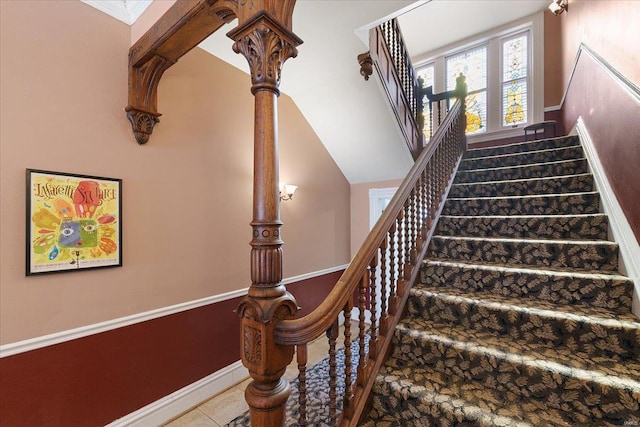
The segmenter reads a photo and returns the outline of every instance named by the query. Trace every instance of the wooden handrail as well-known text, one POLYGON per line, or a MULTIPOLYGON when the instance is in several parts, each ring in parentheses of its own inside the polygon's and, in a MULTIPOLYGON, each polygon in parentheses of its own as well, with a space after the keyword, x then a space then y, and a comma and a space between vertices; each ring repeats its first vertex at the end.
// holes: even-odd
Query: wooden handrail
POLYGON ((350 298, 355 290, 353 283, 362 277, 362 272, 368 268, 370 260, 378 249, 410 194, 420 176, 419 172, 423 170, 444 138, 444 134, 453 127, 453 122, 460 113, 461 106, 460 102, 456 102, 455 106, 446 117, 433 138, 435 144, 429 144, 415 163, 395 193, 385 210, 368 235, 364 242, 327 297, 314 311, 303 317, 293 320, 285 320, 276 325, 276 343, 283 345, 298 345, 310 342, 324 333, 331 327, 337 316, 342 310, 344 305, 350 298))
POLYGON ((300 375, 300 425, 307 425, 304 397, 306 393, 306 345, 326 332, 329 341, 330 377, 329 421, 322 420, 333 425, 355 426, 363 412, 368 394, 390 344, 394 329, 401 316, 408 292, 418 276, 421 260, 425 254, 439 214, 461 156, 466 148, 464 98, 460 98, 450 111, 398 189, 382 215, 327 298, 311 313, 299 319, 279 321, 275 327, 275 342, 284 347, 297 346, 300 375), (349 379, 355 371, 355 382, 347 381, 346 391, 342 397, 343 409, 338 422, 336 416, 339 397, 335 393, 335 350, 341 316, 343 315, 344 340, 346 363, 341 368, 349 379), (352 308, 359 308, 356 339, 351 338, 352 308), (359 358, 354 371, 351 361, 351 343, 357 343, 359 358))

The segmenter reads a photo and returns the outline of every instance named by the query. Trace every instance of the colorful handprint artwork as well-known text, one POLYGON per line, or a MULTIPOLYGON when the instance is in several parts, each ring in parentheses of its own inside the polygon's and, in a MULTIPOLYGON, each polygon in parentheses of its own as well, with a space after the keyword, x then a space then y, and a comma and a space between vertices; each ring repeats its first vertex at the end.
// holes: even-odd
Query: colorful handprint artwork
POLYGON ((27 275, 42 273, 76 270, 99 267, 121 266, 121 180, 27 169, 28 204, 27 215, 28 241, 26 271, 27 275))

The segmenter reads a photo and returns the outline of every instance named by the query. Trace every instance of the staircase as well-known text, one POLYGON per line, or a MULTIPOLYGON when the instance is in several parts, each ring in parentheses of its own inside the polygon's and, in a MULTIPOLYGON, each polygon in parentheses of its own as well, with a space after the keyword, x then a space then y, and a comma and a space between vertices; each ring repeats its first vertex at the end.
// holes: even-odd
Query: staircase
POLYGON ((372 407, 362 425, 371 426, 603 426, 640 425, 640 322, 631 313, 632 282, 618 272, 618 245, 607 240, 608 218, 601 213, 599 198, 577 137, 565 137, 469 151, 462 160, 422 268, 420 281, 411 289, 404 316, 396 328, 391 355, 377 376, 373 390, 372 407))

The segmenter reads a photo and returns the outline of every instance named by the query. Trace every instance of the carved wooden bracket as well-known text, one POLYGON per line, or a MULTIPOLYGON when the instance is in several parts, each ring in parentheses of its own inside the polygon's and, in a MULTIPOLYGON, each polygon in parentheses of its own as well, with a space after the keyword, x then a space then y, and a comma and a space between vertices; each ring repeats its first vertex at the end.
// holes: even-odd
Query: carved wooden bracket
MULTIPOLYGON (((273 33, 290 38, 292 23, 292 13, 296 0, 179 0, 129 49, 129 86, 128 105, 125 110, 130 121, 137 141, 141 144, 146 143, 161 115, 157 110, 157 88, 163 73, 174 64, 185 54, 225 24, 237 18, 238 26, 235 35, 243 29, 255 27, 250 22, 264 18, 273 25, 268 25, 273 33)), ((290 44, 294 49, 300 42, 290 44)))
POLYGON ((125 109, 132 126, 137 143, 143 144, 147 142, 160 115, 157 109, 157 88, 163 73, 174 64, 177 60, 226 23, 235 18, 235 2, 211 0, 182 0, 176 2, 129 50, 129 104, 125 109))
POLYGON ((373 73, 373 60, 371 56, 369 51, 358 55, 357 59, 360 65, 360 73, 364 78, 367 82, 369 78, 373 73))

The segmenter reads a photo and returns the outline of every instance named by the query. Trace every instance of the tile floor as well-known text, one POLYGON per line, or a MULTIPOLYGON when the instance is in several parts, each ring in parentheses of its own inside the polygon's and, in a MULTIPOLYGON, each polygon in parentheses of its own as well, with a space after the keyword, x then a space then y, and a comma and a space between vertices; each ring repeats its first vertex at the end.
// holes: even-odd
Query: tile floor
MULTIPOLYGON (((222 427, 249 409, 244 398, 244 391, 250 380, 249 378, 244 381, 219 394, 166 424, 165 427, 222 427)), ((308 345, 308 367, 312 366, 327 356, 329 347, 326 337, 322 336, 308 345)), ((287 369, 284 376, 291 381, 297 378, 298 372, 295 354, 293 360, 287 369)))

